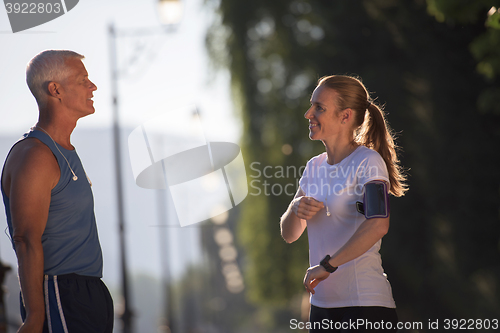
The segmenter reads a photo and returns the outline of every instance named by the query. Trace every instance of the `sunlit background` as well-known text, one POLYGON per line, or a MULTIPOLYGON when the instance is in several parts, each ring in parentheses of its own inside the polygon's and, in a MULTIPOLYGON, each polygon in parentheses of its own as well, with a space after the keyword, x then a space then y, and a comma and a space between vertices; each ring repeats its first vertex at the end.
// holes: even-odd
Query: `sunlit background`
MULTIPOLYGON (((99 87, 94 94, 96 114, 80 120, 71 140, 76 148, 92 181, 95 200, 95 209, 104 260, 104 280, 112 292, 117 314, 121 312, 121 270, 119 252, 117 210, 116 206, 113 134, 111 63, 109 26, 113 24, 117 33, 116 41, 116 58, 122 155, 127 256, 130 281, 130 305, 134 315, 134 325, 138 332, 156 332, 166 325, 163 314, 167 297, 162 281, 180 279, 191 265, 200 264, 204 259, 200 243, 200 225, 181 229, 168 194, 136 187, 130 167, 127 144, 127 137, 134 128, 155 117, 170 112, 172 116, 171 121, 182 132, 188 127, 182 123, 183 116, 172 114, 173 110, 194 105, 199 111, 209 140, 238 142, 241 132, 241 125, 231 105, 229 87, 229 74, 225 71, 215 71, 209 61, 204 43, 207 27, 214 21, 214 10, 199 0, 181 1, 181 12, 177 7, 165 8, 172 23, 165 26, 158 0, 141 1, 137 0, 104 1, 86 0, 64 15, 41 26, 15 34, 11 32, 6 10, 0 9, 0 42, 2 46, 0 57, 0 81, 1 97, 0 144, 2 165, 10 146, 37 121, 37 106, 25 82, 25 67, 29 60, 40 51, 48 49, 68 49, 83 54, 90 79, 99 87)), ((0 239, 2 261, 13 268, 6 277, 7 292, 6 296, 7 316, 12 332, 19 323, 16 259, 8 237, 4 234, 0 239)), ((230 241, 223 233, 230 229, 224 228, 218 237, 223 243, 230 241)), ((180 320, 176 325, 179 332, 188 330, 180 320)), ((221 299, 214 299, 216 306, 225 307, 221 299)), ((5 216, 2 212, 0 219, 5 226, 5 216)), ((117 320, 116 331, 120 332, 120 322, 117 320)), ((218 221, 225 224, 223 216, 218 221)), ((176 307, 184 306, 176 301, 176 307)), ((186 317, 183 321, 194 321, 186 317)))

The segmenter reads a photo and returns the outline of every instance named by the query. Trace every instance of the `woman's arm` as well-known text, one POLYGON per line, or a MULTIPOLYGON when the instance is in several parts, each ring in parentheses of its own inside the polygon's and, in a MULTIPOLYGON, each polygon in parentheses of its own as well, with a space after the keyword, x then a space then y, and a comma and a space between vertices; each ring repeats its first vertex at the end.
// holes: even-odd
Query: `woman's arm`
MULTIPOLYGON (((329 264, 334 267, 337 267, 359 257, 366 252, 388 232, 389 226, 389 217, 385 218, 373 218, 365 220, 343 247, 340 248, 336 253, 332 255, 329 264)), ((314 288, 331 274, 326 271, 324 267, 319 264, 308 269, 304 278, 304 285, 307 291, 314 294, 314 288)))
POLYGON ((291 243, 297 240, 301 236, 307 225, 306 220, 311 218, 320 210, 324 208, 323 202, 320 202, 311 197, 307 197, 300 187, 288 208, 281 218, 280 224, 281 228, 281 234, 283 238, 287 243, 291 243))
POLYGON ((329 262, 332 266, 337 267, 352 260, 357 258, 366 252, 385 235, 386 235, 389 229, 389 217, 385 218, 372 218, 364 221, 345 245, 336 252, 331 258, 329 262))

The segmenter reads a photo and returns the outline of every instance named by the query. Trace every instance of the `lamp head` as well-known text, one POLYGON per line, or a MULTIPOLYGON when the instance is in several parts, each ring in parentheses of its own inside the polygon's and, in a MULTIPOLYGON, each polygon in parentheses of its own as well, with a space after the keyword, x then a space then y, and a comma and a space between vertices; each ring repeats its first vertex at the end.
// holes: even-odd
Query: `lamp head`
POLYGON ((183 5, 181 0, 158 0, 158 9, 161 22, 164 25, 174 25, 178 24, 181 20, 183 12, 183 5))

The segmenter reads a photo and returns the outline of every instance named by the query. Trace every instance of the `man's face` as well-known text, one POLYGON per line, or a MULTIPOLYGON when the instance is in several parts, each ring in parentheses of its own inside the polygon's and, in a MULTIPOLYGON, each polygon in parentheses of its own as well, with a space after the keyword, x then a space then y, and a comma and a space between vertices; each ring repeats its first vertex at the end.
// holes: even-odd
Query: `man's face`
POLYGON ((66 65, 69 69, 69 74, 61 83, 63 94, 61 101, 70 112, 74 113, 77 118, 80 118, 86 116, 95 112, 92 99, 93 95, 93 91, 97 90, 97 87, 89 80, 87 71, 81 60, 77 59, 70 59, 72 58, 66 60, 66 65))

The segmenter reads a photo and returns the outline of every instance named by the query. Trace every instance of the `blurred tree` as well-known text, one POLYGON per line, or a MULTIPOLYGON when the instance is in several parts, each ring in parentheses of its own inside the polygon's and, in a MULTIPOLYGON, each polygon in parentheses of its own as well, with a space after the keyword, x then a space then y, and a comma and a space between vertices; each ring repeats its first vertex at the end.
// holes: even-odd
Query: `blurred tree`
POLYGON ((445 0, 427 0, 428 12, 434 16, 439 22, 443 22, 450 26, 459 24, 463 25, 484 23, 485 31, 474 38, 469 45, 470 50, 477 62, 477 70, 486 77, 490 85, 483 90, 478 98, 478 110, 482 112, 489 112, 500 114, 500 8, 500 0, 483 0, 467 1, 445 0))
MULTIPOLYGON (((324 150, 323 144, 308 140, 307 120, 302 117, 309 106, 309 97, 319 77, 332 74, 357 74, 386 107, 392 128, 401 133, 402 164, 410 168, 410 192, 403 198, 392 200, 391 230, 384 240, 383 252, 384 266, 392 284, 401 319, 424 321, 435 318, 498 318, 500 312, 498 283, 500 276, 499 233, 499 192, 500 176, 497 170, 500 116, 495 112, 478 113, 478 95, 499 86, 476 72, 477 61, 468 49, 491 28, 484 25, 489 10, 488 5, 479 6, 473 14, 482 19, 470 20, 465 24, 442 23, 429 14, 441 11, 440 2, 381 0, 348 1, 256 0, 252 1, 220 0, 217 4, 220 16, 207 35, 207 46, 215 62, 230 69, 235 105, 244 122, 242 148, 249 176, 250 192, 242 207, 239 234, 247 255, 246 280, 249 299, 262 304, 283 306, 289 304, 294 296, 303 292, 302 279, 307 267, 307 241, 305 235, 289 246, 280 238, 279 219, 292 198, 291 183, 296 190, 297 173, 293 173, 309 159, 324 150)), ((485 59, 499 51, 492 46, 485 59)))

